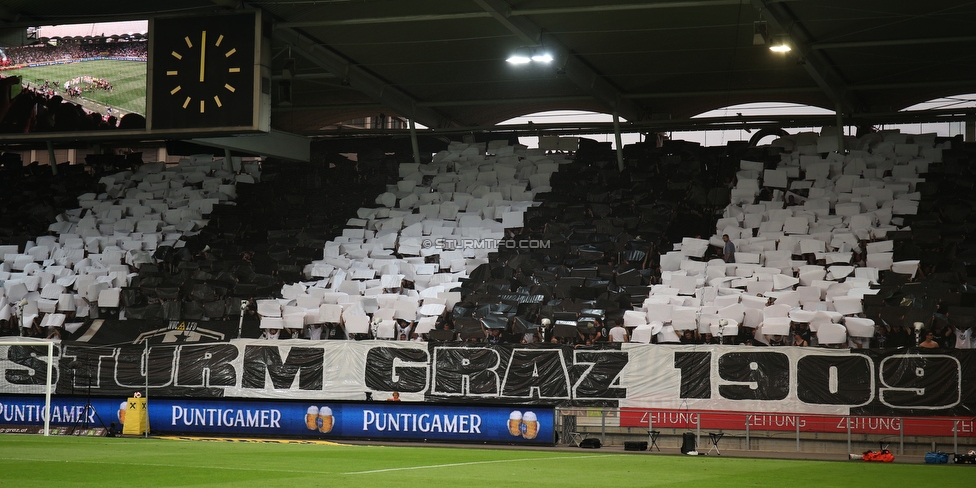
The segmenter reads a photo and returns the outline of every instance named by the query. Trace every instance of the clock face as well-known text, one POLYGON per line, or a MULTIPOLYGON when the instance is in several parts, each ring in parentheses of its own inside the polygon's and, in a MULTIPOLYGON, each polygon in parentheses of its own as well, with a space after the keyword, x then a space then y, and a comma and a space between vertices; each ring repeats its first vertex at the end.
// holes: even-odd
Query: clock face
POLYGON ((152 78, 151 121, 153 129, 174 129, 185 128, 216 129, 227 127, 250 127, 254 118, 255 17, 252 13, 203 17, 155 19, 152 36, 153 46, 151 56, 152 78))

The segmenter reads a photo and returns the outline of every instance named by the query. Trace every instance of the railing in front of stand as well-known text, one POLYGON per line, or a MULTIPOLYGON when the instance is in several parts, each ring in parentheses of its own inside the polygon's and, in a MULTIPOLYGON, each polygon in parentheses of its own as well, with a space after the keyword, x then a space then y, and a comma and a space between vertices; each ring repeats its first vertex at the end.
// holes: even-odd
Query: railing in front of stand
POLYGON ((897 454, 903 454, 906 436, 923 437, 952 438, 953 452, 958 452, 960 438, 976 438, 976 418, 950 417, 855 416, 843 415, 789 414, 732 412, 720 411, 683 411, 603 407, 583 408, 575 407, 567 408, 561 407, 556 409, 563 439, 569 439, 570 432, 579 432, 584 427, 596 427, 595 417, 599 416, 599 434, 601 443, 606 444, 609 427, 625 427, 645 429, 649 439, 654 429, 694 430, 697 444, 701 446, 702 430, 713 432, 735 431, 744 432, 746 450, 751 450, 757 432, 765 432, 768 439, 778 433, 790 432, 795 438, 797 452, 802 451, 802 442, 810 439, 804 435, 831 434, 846 436, 848 453, 852 451, 855 437, 873 437, 882 446, 896 438, 898 443, 897 454), (579 422, 580 417, 593 419, 589 422, 579 422))

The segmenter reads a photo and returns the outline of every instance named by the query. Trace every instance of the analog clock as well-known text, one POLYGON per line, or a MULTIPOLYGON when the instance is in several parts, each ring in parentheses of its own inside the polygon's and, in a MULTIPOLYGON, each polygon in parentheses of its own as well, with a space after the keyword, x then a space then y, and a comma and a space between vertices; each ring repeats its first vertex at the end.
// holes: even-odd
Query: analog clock
POLYGON ((256 17, 254 13, 184 18, 155 18, 151 36, 152 45, 150 63, 152 85, 150 118, 152 129, 197 129, 248 128, 254 126, 255 50, 257 43, 256 17))

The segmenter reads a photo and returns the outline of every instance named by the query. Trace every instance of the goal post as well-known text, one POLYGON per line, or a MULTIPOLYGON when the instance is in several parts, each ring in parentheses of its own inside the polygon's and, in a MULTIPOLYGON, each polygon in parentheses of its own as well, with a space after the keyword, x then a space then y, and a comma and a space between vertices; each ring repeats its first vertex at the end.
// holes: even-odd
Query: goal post
POLYGON ((51 399, 54 386, 53 382, 54 368, 54 350, 55 342, 50 340, 12 337, 0 337, 0 390, 0 394, 37 394, 43 391, 44 397, 44 405, 41 415, 44 425, 43 430, 44 436, 50 436, 51 399), (44 360, 46 364, 46 371, 38 371, 39 368, 25 368, 22 364, 12 361, 11 354, 11 347, 47 348, 44 360), (13 383, 8 380, 8 372, 13 372, 22 371, 36 379, 43 373, 44 381, 42 385, 37 381, 26 383, 13 383))

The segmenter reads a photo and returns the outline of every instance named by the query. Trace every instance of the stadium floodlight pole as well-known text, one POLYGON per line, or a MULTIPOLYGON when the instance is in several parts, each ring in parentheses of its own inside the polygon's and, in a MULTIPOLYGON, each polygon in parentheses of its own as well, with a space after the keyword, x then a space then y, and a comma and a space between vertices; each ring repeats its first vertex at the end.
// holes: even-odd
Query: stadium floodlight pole
POLYGON ((46 144, 52 173, 53 176, 58 176, 58 173, 54 147, 52 141, 48 140, 46 144))
POLYGON ((148 410, 149 396, 149 370, 150 372, 149 364, 150 360, 149 351, 149 340, 148 338, 144 341, 145 347, 145 357, 146 365, 145 386, 146 410, 146 423, 144 433, 145 438, 148 438, 149 428, 150 430, 149 421, 149 414, 148 410))
POLYGON ((624 172, 624 163, 619 116, 617 109, 612 112, 614 132, 615 136, 616 154, 619 172, 624 172))
POLYGON ((411 141, 413 160, 414 164, 420 164, 421 162, 419 149, 419 145, 417 137, 415 122, 413 116, 409 120, 409 130, 411 141))

